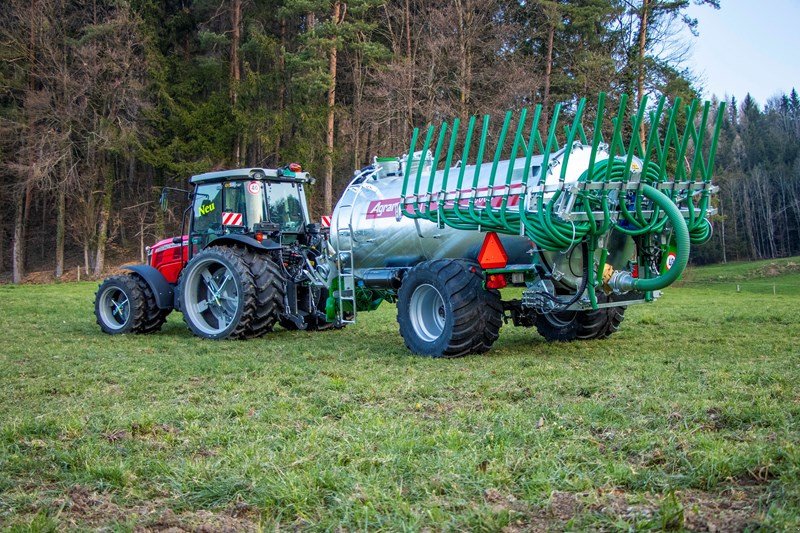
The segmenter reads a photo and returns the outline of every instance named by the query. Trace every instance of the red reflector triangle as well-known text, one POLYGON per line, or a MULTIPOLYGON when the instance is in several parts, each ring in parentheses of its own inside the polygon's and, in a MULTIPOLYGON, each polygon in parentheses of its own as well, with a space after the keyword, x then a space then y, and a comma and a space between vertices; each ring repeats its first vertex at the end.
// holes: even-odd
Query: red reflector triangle
POLYGON ((508 257, 503 247, 499 237, 496 232, 488 232, 478 255, 478 261, 483 269, 502 268, 506 266, 508 261, 508 257))

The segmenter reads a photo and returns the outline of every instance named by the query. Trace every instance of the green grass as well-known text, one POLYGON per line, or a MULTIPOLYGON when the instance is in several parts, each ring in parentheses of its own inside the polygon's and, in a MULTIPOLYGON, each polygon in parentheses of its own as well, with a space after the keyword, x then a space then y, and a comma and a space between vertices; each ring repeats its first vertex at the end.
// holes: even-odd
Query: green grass
POLYGON ((394 306, 386 305, 345 330, 314 333, 277 331, 258 341, 208 342, 192 337, 176 314, 160 333, 146 337, 101 335, 91 311, 95 283, 0 287, 0 529, 28 530, 155 527, 362 529, 567 529, 756 528, 792 530, 800 526, 800 274, 787 272, 776 277, 757 277, 758 264, 696 269, 654 304, 629 308, 621 332, 604 341, 548 345, 533 331, 506 325, 492 352, 450 361, 410 356, 397 331, 394 306))

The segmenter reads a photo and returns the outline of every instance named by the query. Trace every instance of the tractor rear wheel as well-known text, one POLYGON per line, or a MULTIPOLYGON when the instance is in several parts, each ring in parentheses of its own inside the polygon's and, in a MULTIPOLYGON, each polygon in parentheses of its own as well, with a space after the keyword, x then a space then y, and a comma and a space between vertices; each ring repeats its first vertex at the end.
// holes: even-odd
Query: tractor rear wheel
POLYGON ((197 336, 210 339, 238 339, 247 337, 248 328, 257 307, 255 284, 250 270, 245 262, 235 250, 222 246, 205 249, 192 258, 182 272, 178 287, 178 298, 187 326, 197 336))
POLYGON ((398 313, 397 318, 405 344, 413 353, 435 357, 459 357, 470 353, 487 351, 498 337, 499 328, 502 323, 502 309, 497 292, 484 289, 482 276, 478 267, 456 260, 443 259, 420 263, 410 270, 404 278, 398 294, 398 313))
POLYGON ((103 331, 110 334, 133 333, 150 333, 160 330, 171 310, 163 310, 158 308, 153 292, 143 278, 136 274, 131 274, 112 276, 103 281, 97 291, 95 301, 95 315, 98 323, 103 331))
POLYGON ((242 247, 233 248, 234 253, 241 258, 249 270, 255 285, 255 309, 245 330, 244 337, 249 338, 259 337, 270 331, 279 319, 280 314, 284 307, 286 281, 279 267, 268 255, 242 247))

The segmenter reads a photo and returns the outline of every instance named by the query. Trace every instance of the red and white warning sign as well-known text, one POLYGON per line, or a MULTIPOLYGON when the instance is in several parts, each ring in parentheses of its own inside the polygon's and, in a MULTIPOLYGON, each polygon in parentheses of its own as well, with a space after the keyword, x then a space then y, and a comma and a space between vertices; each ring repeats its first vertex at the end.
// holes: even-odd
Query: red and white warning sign
POLYGON ((331 223, 331 217, 329 216, 321 216, 321 227, 330 227, 331 223))
POLYGON ((248 184, 247 189, 250 194, 255 195, 259 194, 261 190, 261 183, 257 181, 250 181, 248 184))
POLYGON ((228 226, 241 226, 243 223, 243 217, 241 213, 229 212, 222 212, 222 224, 228 226))
POLYGON ((666 269, 669 270, 671 269, 677 257, 675 252, 669 252, 669 253, 666 260, 666 269))

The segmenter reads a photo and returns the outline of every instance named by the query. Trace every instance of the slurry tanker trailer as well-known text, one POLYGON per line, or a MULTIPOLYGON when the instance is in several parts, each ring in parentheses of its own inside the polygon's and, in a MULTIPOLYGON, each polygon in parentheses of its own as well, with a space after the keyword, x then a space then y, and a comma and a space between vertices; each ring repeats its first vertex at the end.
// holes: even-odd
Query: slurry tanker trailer
POLYGON ((488 351, 504 322, 535 329, 550 341, 603 339, 618 330, 627 306, 655 300, 686 268, 692 244, 701 244, 711 237, 714 156, 725 106, 661 99, 649 106, 646 97, 630 117, 627 97, 619 97, 615 114, 606 116, 606 95, 601 95, 593 112, 592 129, 585 129, 586 100, 575 101, 568 113, 557 104, 548 125, 541 123, 542 108, 522 109, 515 120, 510 111, 496 128, 487 116, 414 130, 406 155, 375 159, 373 164, 356 172, 334 209, 329 228, 311 222, 303 188, 312 180, 296 163, 280 169, 247 168, 192 176, 184 235, 159 242, 148 251, 148 264, 129 266, 129 274, 105 279, 97 293, 94 313, 106 333, 157 332, 173 308, 181 311, 188 326, 198 336, 215 339, 258 337, 279 324, 288 329, 337 329, 355 322, 357 313, 376 309, 383 301, 396 302, 400 333, 411 352, 442 358, 488 351), (559 132, 561 115, 569 115, 569 123, 559 132))

